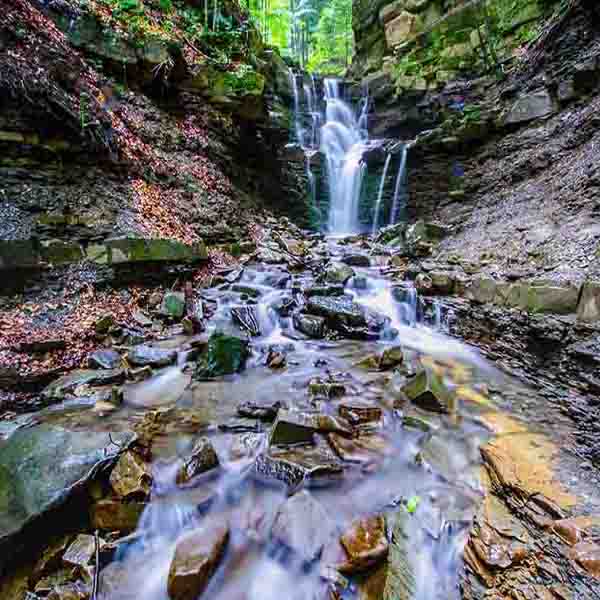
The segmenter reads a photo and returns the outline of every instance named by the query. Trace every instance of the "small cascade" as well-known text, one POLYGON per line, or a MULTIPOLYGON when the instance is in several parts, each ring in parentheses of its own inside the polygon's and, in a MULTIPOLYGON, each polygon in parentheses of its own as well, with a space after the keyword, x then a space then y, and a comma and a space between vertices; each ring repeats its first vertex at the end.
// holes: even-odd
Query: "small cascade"
POLYGON ((365 170, 365 165, 362 159, 367 140, 366 132, 361 131, 359 120, 352 109, 341 97, 338 79, 325 79, 326 122, 321 129, 321 149, 326 157, 328 173, 330 196, 329 230, 337 234, 356 232, 358 228, 358 207, 365 170))
POLYGON ((389 224, 392 225, 398 221, 400 210, 404 208, 405 201, 406 169, 409 146, 409 144, 404 144, 401 155, 398 173, 396 181, 390 218, 389 224))
POLYGON ((391 163, 392 154, 388 153, 384 166, 380 183, 378 193, 374 214, 372 232, 374 235, 379 227, 379 223, 381 206, 385 184, 390 163, 391 163))
POLYGON ((300 98, 297 77, 293 70, 290 67, 289 72, 289 77, 291 86, 293 91, 294 101, 294 117, 295 133, 297 141, 304 148, 304 130, 302 126, 300 112, 300 98))

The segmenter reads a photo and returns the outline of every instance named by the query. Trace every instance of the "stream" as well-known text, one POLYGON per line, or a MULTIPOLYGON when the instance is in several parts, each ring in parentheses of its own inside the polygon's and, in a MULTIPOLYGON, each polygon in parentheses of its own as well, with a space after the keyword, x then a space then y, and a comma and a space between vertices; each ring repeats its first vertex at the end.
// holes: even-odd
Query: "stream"
MULTIPOLYGON (((413 287, 391 283, 377 264, 354 268, 344 285, 319 282, 319 268, 290 272, 284 267, 253 263, 229 274, 231 281, 204 291, 203 300, 214 308, 205 333, 223 331, 244 337, 244 329, 231 315, 245 307, 253 316, 252 354, 243 373, 191 383, 192 363, 182 350, 177 365, 165 368, 152 378, 129 387, 124 408, 101 416, 87 406, 50 408, 47 420, 87 429, 120 430, 143 420, 149 411, 159 412, 168 425, 153 442, 152 495, 134 535, 120 546, 113 560, 102 572, 99 598, 106 600, 129 599, 168 600, 169 571, 177 543, 187 531, 210 531, 218 525, 229 530, 227 549, 203 597, 254 600, 323 598, 332 585, 346 598, 457 598, 461 558, 474 513, 483 496, 477 473, 481 462, 479 448, 491 435, 477 414, 488 407, 461 399, 432 412, 407 403, 404 388, 410 376, 426 368, 449 392, 464 388, 485 390, 490 382, 506 386, 509 382, 470 348, 445 335, 441 309, 426 310, 413 287), (388 569, 405 569, 411 576, 394 584, 403 588, 392 592, 386 570, 350 569, 348 578, 331 575, 342 554, 338 537, 358 520, 384 514, 388 529, 400 518, 402 538, 394 542, 397 554, 388 558, 388 569), (354 341, 332 333, 328 339, 309 339, 298 330, 288 308, 292 302, 300 306, 315 299, 341 300, 383 319, 377 336, 355 329, 354 341), (284 439, 273 443, 274 427, 265 421, 240 416, 240 406, 274 407, 288 415, 330 417, 329 431, 314 431, 304 443, 284 439), (218 455, 220 466, 179 486, 176 477, 199 435, 207 436, 218 455), (283 367, 267 366, 274 355, 283 357, 283 367), (377 363, 378 357, 387 357, 390 364, 377 363), (186 425, 182 415, 195 417, 186 425), (303 502, 289 506, 296 497, 303 502)), ((308 243, 313 254, 347 270, 343 262, 370 261, 343 239, 316 237, 308 243)), ((156 341, 155 348, 183 348, 186 336, 156 341)))

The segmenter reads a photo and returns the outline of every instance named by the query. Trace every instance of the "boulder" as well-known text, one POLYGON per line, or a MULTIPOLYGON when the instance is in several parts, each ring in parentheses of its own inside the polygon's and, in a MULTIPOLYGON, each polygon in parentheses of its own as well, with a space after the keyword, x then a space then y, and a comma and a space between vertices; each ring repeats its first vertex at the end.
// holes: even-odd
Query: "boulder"
POLYGON ((328 298, 324 297, 317 297, 307 300, 306 310, 309 314, 324 317, 329 328, 333 329, 346 337, 360 339, 377 339, 383 330, 387 322, 384 316, 355 302, 349 297, 328 298))
POLYGON ((370 259, 366 254, 358 253, 349 253, 342 256, 341 262, 347 265, 357 267, 370 267, 371 263, 370 259))
POLYGON ((293 319, 293 323, 296 330, 313 339, 321 339, 325 337, 326 325, 325 318, 312 315, 308 315, 303 313, 295 313, 293 319))
POLYGON ((324 286, 312 286, 303 290, 304 295, 309 298, 316 296, 342 296, 344 293, 344 285, 326 285, 324 286))
POLYGON ((185 313, 185 295, 181 292, 168 292, 164 294, 160 308, 160 311, 164 316, 175 319, 181 319, 185 313))
POLYGON ((245 401, 237 406, 237 414, 241 417, 260 420, 269 422, 274 420, 282 406, 281 401, 266 401, 258 403, 251 401, 245 401))
POLYGON ((50 384, 43 390, 42 395, 46 400, 61 400, 74 391, 78 387, 83 385, 94 386, 100 386, 123 383, 125 376, 125 371, 122 369, 106 369, 104 370, 76 370, 58 379, 50 384))
POLYGON ((177 543, 174 556, 172 560, 168 576, 168 592, 170 600, 195 600, 202 595, 219 565, 225 551, 229 538, 229 529, 226 523, 217 521, 206 527, 192 531, 184 535, 177 543))
POLYGON ((121 357, 119 353, 111 349, 102 349, 94 352, 89 356, 88 361, 89 367, 92 369, 117 369, 121 363, 121 357))
POLYGON ((361 465, 369 465, 378 464, 395 450, 385 436, 379 433, 361 432, 358 437, 350 438, 333 433, 328 435, 328 439, 331 446, 337 455, 345 462, 353 463, 361 465))
POLYGON ((246 362, 250 354, 249 345, 248 341, 237 337, 224 334, 219 332, 214 332, 209 339, 208 346, 206 353, 201 357, 196 374, 198 378, 204 379, 218 377, 232 374, 240 372, 245 368, 246 362))
POLYGON ((325 272, 325 282, 332 284, 338 284, 345 285, 348 280, 355 275, 355 271, 349 266, 343 263, 337 262, 332 262, 327 268, 325 272))
POLYGON ((311 443, 313 440, 313 436, 317 431, 328 432, 337 432, 347 436, 351 436, 351 430, 338 419, 332 416, 319 413, 309 413, 286 410, 280 410, 271 430, 270 445, 289 445, 303 443, 311 443))
POLYGON ((121 455, 117 463, 112 471, 109 479, 112 489, 118 497, 126 499, 135 498, 143 500, 149 496, 152 484, 152 477, 150 465, 144 461, 138 453, 131 451, 127 451, 121 455))
MULTIPOLYGON (((79 534, 69 546, 62 558, 63 563, 68 567, 76 567, 83 568, 90 565, 95 555, 96 541, 94 535, 84 534, 79 534)), ((99 538, 99 546, 104 545, 104 541, 99 538)))
POLYGON ((83 487, 98 471, 116 461, 121 448, 125 447, 135 438, 132 432, 115 433, 87 431, 73 431, 53 425, 44 424, 18 430, 0 447, 0 546, 1 550, 0 567, 8 556, 7 549, 14 550, 16 538, 28 524, 65 502, 75 490, 83 487))
POLYGON ((184 463, 179 470, 177 474, 176 480, 179 485, 188 483, 197 476, 203 473, 216 468, 219 466, 219 460, 212 444, 208 438, 204 437, 195 443, 190 457, 186 459, 184 463))
POLYGON ((323 397, 329 399, 345 396, 346 391, 346 387, 343 383, 334 381, 326 381, 319 378, 315 378, 310 381, 308 386, 309 392, 312 396, 323 397))
POLYGON ((543 89, 529 94, 524 95, 517 100, 505 116, 504 121, 505 125, 514 125, 526 123, 535 119, 551 116, 555 109, 554 103, 550 94, 547 90, 543 89))
POLYGON ((207 260, 208 256, 206 247, 202 242, 192 245, 187 245, 170 239, 153 239, 124 238, 108 240, 101 244, 93 244, 88 246, 86 254, 87 259, 100 265, 115 265, 142 262, 176 262, 193 263, 207 260))
POLYGON ((370 404, 362 400, 355 400, 351 401, 347 401, 339 405, 338 410, 339 415, 353 426, 369 423, 377 423, 381 421, 383 414, 382 408, 374 404, 370 404))
POLYGON ((271 535, 274 539, 283 544, 290 549, 305 562, 310 563, 319 557, 332 532, 331 522, 326 510, 313 496, 308 490, 302 490, 284 502, 277 512, 272 526, 271 535))
POLYGON ((315 483, 322 485, 326 482, 336 482, 343 473, 343 467, 339 460, 326 448, 317 446, 315 447, 302 447, 281 449, 271 448, 266 452, 260 453, 255 462, 255 469, 257 474, 263 477, 280 481, 291 488, 296 488, 301 485, 315 483))
POLYGON ((403 394, 415 405, 425 410, 442 413, 448 412, 452 401, 452 395, 445 385, 442 379, 430 370, 423 370, 408 382, 402 389, 403 394))
POLYGON ((386 559, 389 549, 387 537, 385 520, 383 516, 375 516, 355 522, 340 538, 340 542, 346 553, 348 559, 338 567, 338 571, 346 575, 352 575, 369 570, 386 559))
POLYGON ((177 351, 173 349, 164 349, 147 345, 138 345, 129 350, 127 356, 127 360, 133 365, 139 367, 149 366, 152 367, 164 367, 173 364, 177 358, 177 351))
POLYGON ((125 502, 117 499, 105 499, 98 501, 91 505, 90 510, 90 523, 92 528, 108 532, 117 531, 125 533, 129 533, 135 531, 142 514, 148 505, 144 502, 134 501, 129 501, 125 502))

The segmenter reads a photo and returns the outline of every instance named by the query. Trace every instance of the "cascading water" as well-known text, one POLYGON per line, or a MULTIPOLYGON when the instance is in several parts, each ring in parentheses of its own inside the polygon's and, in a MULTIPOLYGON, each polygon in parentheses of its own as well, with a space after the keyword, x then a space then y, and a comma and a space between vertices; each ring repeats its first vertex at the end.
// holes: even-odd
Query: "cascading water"
POLYGON ((392 158, 392 154, 388 152, 384 166, 378 192, 377 200, 376 202, 373 221, 372 233, 375 234, 379 227, 380 213, 382 201, 387 175, 392 158))
POLYGON ((396 223, 400 215, 400 211, 405 202, 404 196, 406 179, 406 169, 409 146, 409 144, 404 144, 402 149, 399 167, 395 185, 392 207, 390 215, 390 220, 389 224, 392 225, 396 223))
MULTIPOLYGON (((366 148, 367 136, 366 131, 362 130, 359 121, 351 108, 343 99, 340 93, 339 81, 335 79, 325 79, 326 119, 321 131, 321 149, 326 157, 330 197, 329 231, 336 234, 351 233, 358 231, 358 211, 362 185, 366 167, 363 160, 363 154, 366 148)), ((366 115, 367 110, 365 107, 362 112, 366 115)))

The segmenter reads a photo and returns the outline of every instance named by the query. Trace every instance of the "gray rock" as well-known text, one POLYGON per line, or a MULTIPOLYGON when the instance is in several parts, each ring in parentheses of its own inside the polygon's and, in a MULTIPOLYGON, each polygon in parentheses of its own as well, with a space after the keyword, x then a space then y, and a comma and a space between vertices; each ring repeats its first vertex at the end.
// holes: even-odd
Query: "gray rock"
POLYGON ((326 323, 325 318, 312 315, 308 315, 303 313, 295 313, 293 319, 293 323, 296 330, 314 339, 321 339, 325 337, 325 325, 326 323))
POLYGON ((279 509, 274 520, 271 533, 272 537, 289 548, 304 561, 309 563, 318 558, 329 539, 333 528, 330 518, 323 506, 305 489, 291 496, 279 509))
POLYGON ((317 297, 309 299, 305 308, 309 314, 324 317, 329 328, 339 332, 346 337, 361 339, 377 339, 387 323, 385 317, 365 307, 354 302, 351 298, 346 297, 332 298, 317 297))
POLYGON ((547 90, 543 89, 520 97, 511 108, 504 119, 505 125, 512 125, 525 123, 535 119, 546 117, 551 115, 555 111, 554 103, 550 94, 547 90))
POLYGON ((267 401, 259 403, 250 401, 246 401, 237 406, 237 414, 241 417, 266 421, 273 421, 276 417, 282 405, 280 401, 267 401))
POLYGON ((320 447, 297 447, 299 448, 281 449, 271 448, 257 457, 255 464, 255 470, 259 475, 280 481, 291 488, 295 488, 303 484, 331 482, 337 481, 343 475, 343 466, 337 458, 330 452, 320 447))
POLYGON ((154 367, 162 367, 170 365, 174 363, 177 357, 177 351, 173 349, 163 349, 146 345, 138 345, 128 351, 127 358, 132 365, 139 367, 149 366, 154 367))
POLYGON ((121 357, 119 353, 111 349, 101 349, 103 350, 98 350, 91 354, 87 361, 91 369, 117 369, 121 363, 121 357))
POLYGON ((0 448, 0 549, 0 568, 8 557, 7 548, 14 550, 17 537, 30 522, 65 502, 76 488, 81 488, 101 469, 115 461, 121 448, 127 446, 134 438, 134 434, 129 432, 114 433, 86 431, 70 431, 61 427, 49 425, 40 426, 18 430, 0 448))
POLYGON ((240 326, 243 331, 247 332, 251 336, 256 337, 261 334, 257 308, 253 306, 242 306, 240 307, 235 307, 231 309, 231 314, 233 322, 240 326))
POLYGON ((46 400, 60 400, 64 399, 66 395, 73 392, 77 387, 82 385, 99 386, 123 383, 125 376, 125 371, 121 369, 108 369, 104 370, 77 370, 56 380, 50 384, 43 390, 42 395, 46 400))
POLYGON ((371 263, 370 258, 366 254, 356 253, 350 253, 343 256, 341 260, 344 264, 351 266, 360 267, 370 267, 371 263))
POLYGON ((332 262, 327 268, 325 274, 325 282, 333 284, 340 284, 344 285, 349 279, 355 275, 355 271, 349 266, 342 263, 332 262))
POLYGON ((219 466, 219 460, 212 444, 208 438, 203 437, 195 443, 191 454, 178 471, 176 480, 179 485, 188 483, 197 476, 203 473, 216 468, 219 466))

